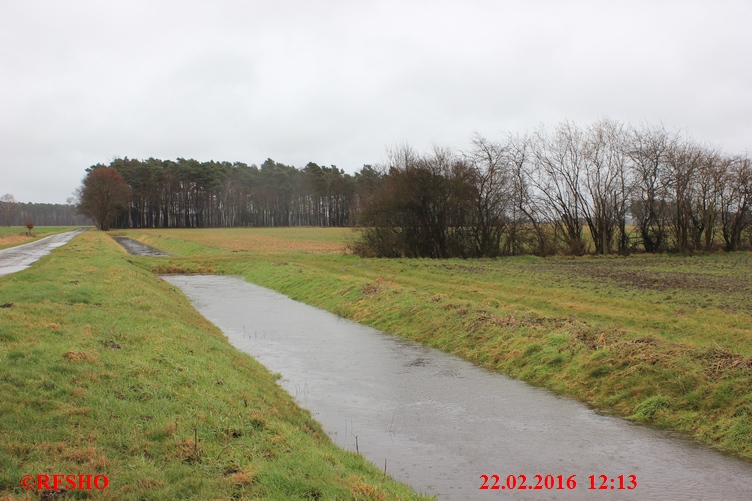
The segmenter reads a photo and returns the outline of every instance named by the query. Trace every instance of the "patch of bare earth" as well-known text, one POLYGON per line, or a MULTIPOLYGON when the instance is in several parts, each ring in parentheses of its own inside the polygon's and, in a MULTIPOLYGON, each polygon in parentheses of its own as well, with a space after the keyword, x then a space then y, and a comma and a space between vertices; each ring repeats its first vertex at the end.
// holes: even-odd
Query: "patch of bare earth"
POLYGON ((731 313, 744 312, 752 312, 752 277, 740 269, 738 273, 719 274, 681 271, 658 270, 652 267, 639 268, 639 263, 626 260, 593 261, 583 260, 553 262, 537 265, 539 272, 547 272, 562 276, 569 280, 587 280, 593 283, 615 286, 620 289, 646 290, 660 292, 679 291, 696 295, 698 297, 710 297, 718 299, 713 304, 720 309, 731 313))

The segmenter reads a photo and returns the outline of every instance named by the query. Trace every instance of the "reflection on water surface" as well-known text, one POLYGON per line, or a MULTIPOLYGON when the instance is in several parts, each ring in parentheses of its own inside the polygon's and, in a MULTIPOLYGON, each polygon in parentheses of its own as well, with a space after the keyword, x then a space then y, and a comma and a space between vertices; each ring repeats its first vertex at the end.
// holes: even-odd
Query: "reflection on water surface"
POLYGON ((345 448, 358 451, 387 472, 420 491, 438 495, 440 500, 555 499, 641 500, 658 499, 752 499, 752 465, 714 452, 678 436, 599 414, 579 403, 477 367, 453 356, 399 339, 298 302, 233 276, 169 276, 164 279, 184 290, 199 311, 223 330, 233 345, 260 360, 270 371, 283 374, 282 385, 321 422, 334 441, 345 448), (577 474, 575 490, 480 490, 483 475, 500 475, 502 486, 508 475, 526 475, 531 484, 536 474, 568 477, 577 474), (639 486, 633 490, 619 490, 619 475, 635 475, 639 486), (598 475, 607 475, 607 490, 589 490, 589 475, 596 475, 596 486, 603 484, 598 475))

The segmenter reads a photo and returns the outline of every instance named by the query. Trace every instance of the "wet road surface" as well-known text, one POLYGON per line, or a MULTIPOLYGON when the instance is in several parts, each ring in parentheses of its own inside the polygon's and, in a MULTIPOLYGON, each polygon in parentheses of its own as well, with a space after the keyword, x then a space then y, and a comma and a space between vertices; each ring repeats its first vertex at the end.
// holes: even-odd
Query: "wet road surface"
POLYGON ((85 228, 68 232, 52 235, 30 243, 4 249, 0 251, 0 276, 20 271, 27 268, 32 264, 49 253, 54 249, 68 243, 73 238, 87 229, 85 228))

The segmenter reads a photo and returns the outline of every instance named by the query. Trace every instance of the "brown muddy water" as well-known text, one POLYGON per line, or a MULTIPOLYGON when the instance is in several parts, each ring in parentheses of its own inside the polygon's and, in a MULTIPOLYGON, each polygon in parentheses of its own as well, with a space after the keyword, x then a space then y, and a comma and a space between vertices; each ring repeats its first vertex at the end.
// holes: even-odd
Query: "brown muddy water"
POLYGON ((65 245, 73 238, 87 229, 87 227, 75 230, 56 234, 28 243, 0 250, 0 276, 2 276, 20 271, 29 267, 35 262, 49 253, 56 248, 65 245))
POLYGON ((575 401, 477 367, 461 359, 354 323, 238 278, 223 276, 166 276, 167 281, 183 290, 202 314, 222 329, 233 345, 255 357, 271 371, 281 373, 281 385, 320 422, 334 441, 342 447, 359 453, 397 479, 443 500, 565 499, 622 500, 752 500, 752 464, 717 453, 678 435, 637 425, 615 417, 602 415, 575 401), (526 485, 535 486, 535 475, 553 476, 554 489, 510 489, 505 485, 509 475, 520 485, 522 474, 527 477, 526 485), (560 474, 564 482, 575 474, 576 488, 557 490, 560 474), (480 490, 485 474, 492 486, 499 475, 499 490, 480 490), (620 474, 625 488, 631 485, 629 475, 635 475, 636 489, 620 490, 620 474), (592 474, 597 488, 605 481, 605 489, 589 490, 592 474))

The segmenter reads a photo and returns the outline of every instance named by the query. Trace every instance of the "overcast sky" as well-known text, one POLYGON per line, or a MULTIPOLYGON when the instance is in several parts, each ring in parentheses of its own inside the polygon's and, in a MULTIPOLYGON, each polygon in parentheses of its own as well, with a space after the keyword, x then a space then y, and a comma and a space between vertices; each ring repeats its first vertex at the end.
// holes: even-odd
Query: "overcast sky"
POLYGON ((386 149, 405 142, 422 152, 434 144, 464 148, 475 131, 491 139, 568 119, 585 126, 603 116, 630 123, 662 123, 669 129, 685 129, 690 135, 737 154, 752 148, 752 3, 748 1, 511 1, 205 0, 90 0, 0 0, 0 194, 10 193, 23 202, 65 203, 79 184, 88 166, 118 157, 238 161, 259 164, 267 158, 302 168, 309 160, 355 172, 364 164, 384 162, 386 149))

